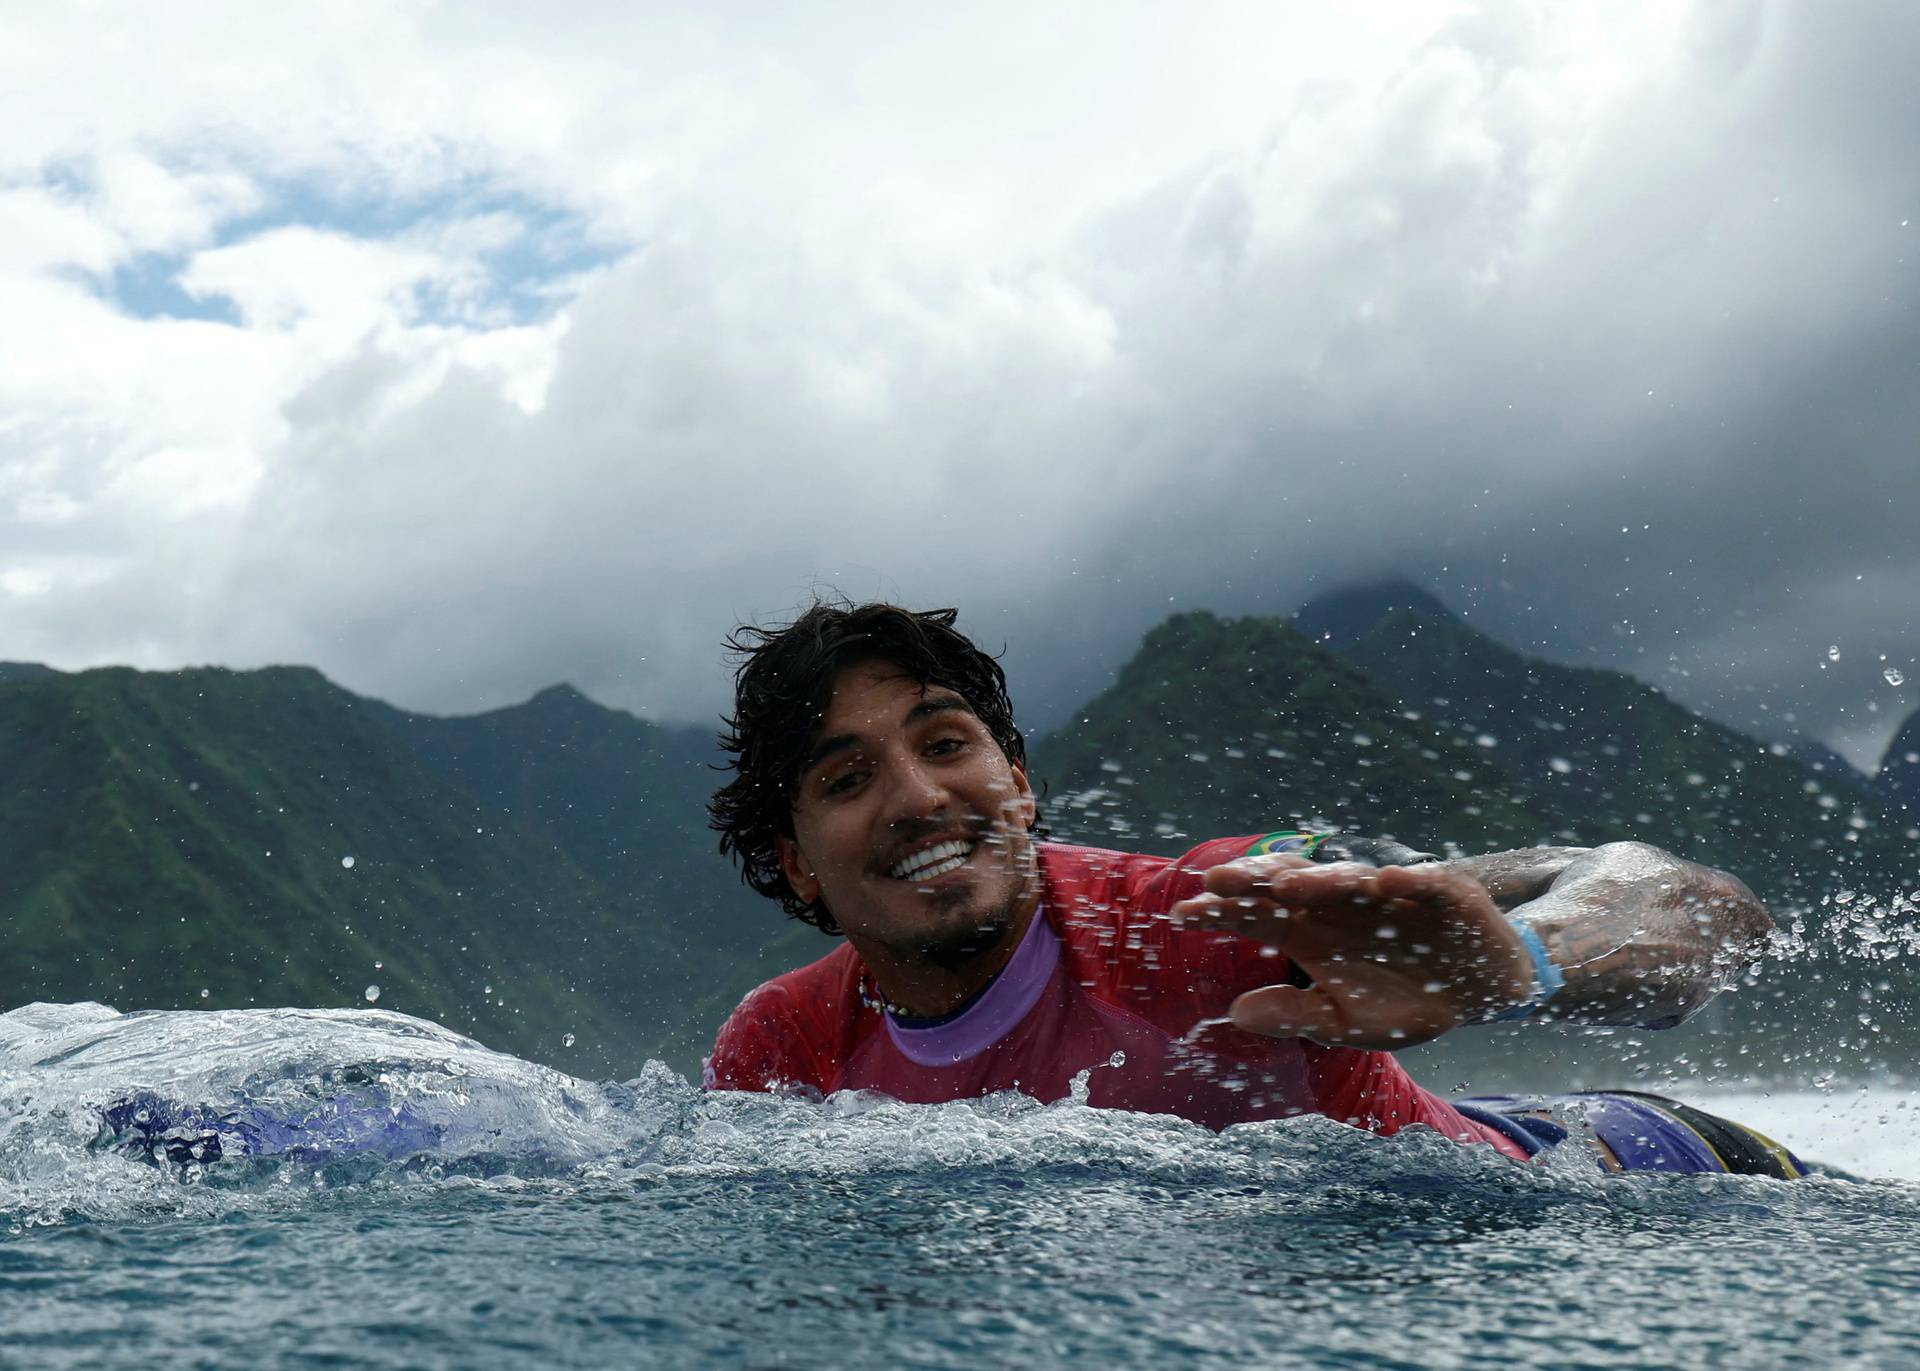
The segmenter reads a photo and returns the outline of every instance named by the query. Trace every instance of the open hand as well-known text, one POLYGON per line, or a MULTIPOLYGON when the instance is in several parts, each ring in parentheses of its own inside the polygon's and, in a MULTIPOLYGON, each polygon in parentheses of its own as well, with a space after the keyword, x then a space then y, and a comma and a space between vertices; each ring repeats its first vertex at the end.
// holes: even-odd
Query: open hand
POLYGON ((1393 1050, 1428 1041, 1467 1022, 1483 1021, 1525 1001, 1534 990, 1534 967, 1523 942, 1478 880, 1438 864, 1375 868, 1352 862, 1315 865, 1293 855, 1244 858, 1205 872, 1206 893, 1173 906, 1172 915, 1189 924, 1202 921, 1276 946, 1312 978, 1310 988, 1274 985, 1241 994, 1230 1007, 1231 1020, 1240 1028, 1276 1037, 1302 1037, 1330 1045, 1393 1050))

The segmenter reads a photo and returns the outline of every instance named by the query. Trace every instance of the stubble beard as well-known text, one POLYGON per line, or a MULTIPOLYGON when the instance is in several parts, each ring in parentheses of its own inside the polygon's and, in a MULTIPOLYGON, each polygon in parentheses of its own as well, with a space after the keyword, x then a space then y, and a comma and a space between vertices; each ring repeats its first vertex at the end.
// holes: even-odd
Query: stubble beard
POLYGON ((977 923, 934 935, 917 943, 913 950, 918 959, 949 972, 959 971, 998 947, 1011 928, 1013 921, 1013 901, 1008 900, 998 912, 977 923))
POLYGON ((918 959, 947 972, 959 971, 999 948, 1014 925, 1021 898, 1036 877, 1036 865, 1031 840, 1022 833, 1023 851, 1008 855, 1005 876, 996 871, 993 884, 1006 880, 1006 890, 987 892, 970 885, 928 892, 939 906, 935 929, 915 940, 909 951, 918 959), (987 906, 972 917, 965 916, 961 911, 976 900, 987 906))

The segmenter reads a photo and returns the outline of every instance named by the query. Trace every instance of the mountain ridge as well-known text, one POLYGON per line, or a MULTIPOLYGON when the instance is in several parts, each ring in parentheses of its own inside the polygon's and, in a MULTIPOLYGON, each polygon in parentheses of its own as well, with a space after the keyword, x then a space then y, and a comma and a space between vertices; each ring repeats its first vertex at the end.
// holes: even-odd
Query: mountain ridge
POLYGON ((0 683, 0 762, 14 783, 0 798, 0 976, 17 998, 113 1000, 135 1008, 364 1003, 370 986, 384 1005, 433 1018, 524 1055, 606 1070, 636 1067, 663 1030, 652 1024, 706 950, 657 935, 645 945, 646 907, 595 882, 557 846, 528 840, 494 822, 489 810, 396 743, 382 704, 349 694, 308 667, 272 667, 244 673, 209 667, 157 674, 112 667, 0 683))

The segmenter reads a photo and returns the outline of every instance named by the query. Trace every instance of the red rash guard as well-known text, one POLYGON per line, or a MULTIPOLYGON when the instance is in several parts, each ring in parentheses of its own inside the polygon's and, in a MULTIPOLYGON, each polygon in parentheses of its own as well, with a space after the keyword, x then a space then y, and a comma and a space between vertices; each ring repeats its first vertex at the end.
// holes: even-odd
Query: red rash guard
POLYGON ((1209 929, 1176 929, 1164 914, 1174 903, 1201 892, 1201 873, 1243 855, 1261 839, 1244 837, 1209 841, 1176 860, 1049 843, 1038 844, 1042 908, 1005 970, 958 1015, 922 1027, 884 1013, 858 954, 846 943, 810 965, 780 976, 751 992, 720 1030, 705 1076, 709 1088, 732 1090, 872 1090, 909 1103, 937 1103, 1014 1089, 1045 1102, 1065 1098, 1076 1074, 1086 1072, 1087 1101, 1095 1106, 1174 1114, 1216 1129, 1248 1121, 1314 1112, 1385 1135, 1419 1123, 1462 1141, 1487 1143, 1514 1157, 1527 1155, 1516 1143, 1416 1085, 1391 1054, 1254 1035, 1222 1022, 1237 994, 1288 980, 1289 961, 1257 941, 1209 929))

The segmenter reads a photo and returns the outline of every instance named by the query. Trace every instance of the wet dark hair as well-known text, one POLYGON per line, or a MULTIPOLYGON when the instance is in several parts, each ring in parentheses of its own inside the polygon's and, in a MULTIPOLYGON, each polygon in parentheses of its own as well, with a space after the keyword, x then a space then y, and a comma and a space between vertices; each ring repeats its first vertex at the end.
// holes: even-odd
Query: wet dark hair
POLYGON ((773 628, 743 625, 726 637, 726 646, 743 657, 735 674, 735 707, 719 739, 735 774, 708 802, 710 826, 721 834, 719 848, 740 866, 742 880, 757 892, 778 900, 789 915, 833 935, 841 930, 824 904, 800 899, 781 870, 777 839, 793 836, 792 799, 835 680, 845 667, 878 659, 892 663, 923 685, 950 689, 962 697, 1012 763, 1025 767, 1026 754, 999 663, 953 627, 959 613, 954 608, 915 612, 892 604, 818 600, 790 624, 773 628))

